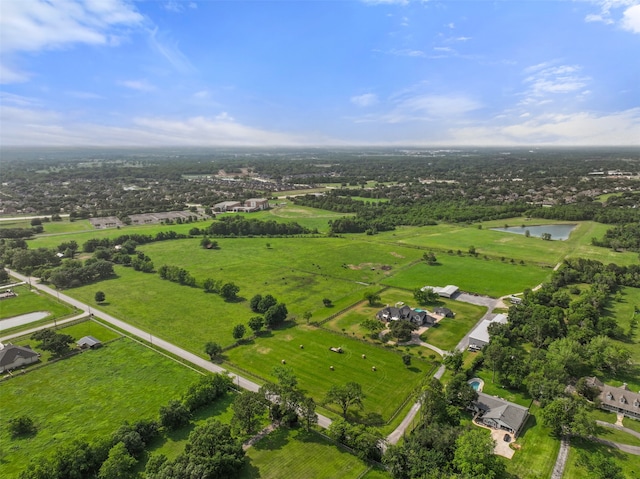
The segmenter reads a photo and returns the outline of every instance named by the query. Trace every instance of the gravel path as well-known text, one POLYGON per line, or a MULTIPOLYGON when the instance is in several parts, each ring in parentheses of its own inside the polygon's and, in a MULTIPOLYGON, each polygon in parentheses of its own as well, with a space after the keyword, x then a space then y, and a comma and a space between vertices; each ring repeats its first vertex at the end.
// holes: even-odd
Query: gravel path
POLYGON ((553 471, 550 479, 562 479, 566 462, 568 455, 570 442, 568 437, 563 437, 561 440, 561 444, 553 471))

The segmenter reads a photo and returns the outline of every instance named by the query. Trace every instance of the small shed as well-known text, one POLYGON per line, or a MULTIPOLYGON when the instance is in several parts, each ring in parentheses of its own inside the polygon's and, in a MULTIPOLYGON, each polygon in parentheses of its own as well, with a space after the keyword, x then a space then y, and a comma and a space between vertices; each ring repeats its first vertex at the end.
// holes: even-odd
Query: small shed
POLYGON ((96 349, 102 346, 102 342, 94 337, 92 336, 86 336, 77 341, 77 346, 82 349, 96 349))

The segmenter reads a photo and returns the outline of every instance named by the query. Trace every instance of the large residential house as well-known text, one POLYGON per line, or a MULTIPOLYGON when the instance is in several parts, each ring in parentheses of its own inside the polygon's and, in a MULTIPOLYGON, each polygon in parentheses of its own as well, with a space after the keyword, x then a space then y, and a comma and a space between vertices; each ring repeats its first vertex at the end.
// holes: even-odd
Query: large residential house
POLYGON ((29 364, 36 363, 39 359, 39 354, 26 345, 26 347, 14 345, 7 345, 5 346, 0 343, 0 374, 29 364))
POLYGON ((640 419, 640 393, 630 391, 626 383, 621 387, 610 386, 603 383, 595 377, 591 377, 587 379, 587 385, 598 388, 601 391, 598 397, 600 401, 600 407, 605 410, 622 414, 628 417, 636 419, 640 419))
POLYGON ((491 428, 505 430, 517 437, 525 424, 529 414, 528 408, 519 405, 494 396, 492 396, 479 392, 477 400, 472 403, 471 408, 476 414, 475 420, 479 423, 483 424, 491 428))
POLYGON ((377 319, 385 322, 402 320, 411 322, 418 326, 429 325, 433 325, 436 319, 429 315, 428 312, 421 309, 413 309, 406 305, 399 307, 392 307, 388 306, 379 311, 376 315, 377 319))

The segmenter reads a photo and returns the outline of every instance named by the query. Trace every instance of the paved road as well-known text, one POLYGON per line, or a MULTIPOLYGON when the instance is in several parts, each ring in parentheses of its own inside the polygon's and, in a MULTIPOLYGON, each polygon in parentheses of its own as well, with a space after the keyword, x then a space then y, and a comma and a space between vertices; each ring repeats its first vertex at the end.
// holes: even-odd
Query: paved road
POLYGON ((82 313, 67 319, 56 321, 26 330, 23 330, 19 332, 1 337, 0 338, 0 342, 4 342, 18 337, 30 335, 35 332, 44 329, 57 327, 76 320, 88 317, 90 315, 84 311, 82 313))
POLYGON ((623 431, 638 438, 640 438, 640 432, 615 424, 599 420, 596 420, 597 425, 613 429, 617 429, 618 430, 623 431))
POLYGON ((640 456, 640 446, 632 446, 611 441, 599 438, 592 437, 591 440, 601 443, 608 446, 622 451, 629 454, 640 456))
MULTIPOLYGON (((30 216, 10 217, 0 217, 0 221, 9 221, 26 220, 37 219, 41 219, 51 215, 38 215, 34 216, 30 216)), ((69 214, 60 214, 60 218, 69 217, 69 214)))
MULTIPOLYGON (((181 348, 138 328, 132 326, 110 315, 98 310, 92 309, 90 306, 83 303, 53 289, 37 282, 37 278, 29 278, 14 271, 8 270, 11 275, 18 278, 23 281, 28 282, 34 287, 55 297, 59 295, 60 299, 79 309, 91 314, 132 335, 149 342, 156 348, 161 349, 185 360, 205 370, 216 373, 228 373, 225 369, 181 348)), ((244 389, 257 392, 261 386, 256 383, 240 376, 231 373, 234 384, 244 389)), ((324 428, 328 428, 332 421, 326 417, 318 414, 318 425, 324 428)))

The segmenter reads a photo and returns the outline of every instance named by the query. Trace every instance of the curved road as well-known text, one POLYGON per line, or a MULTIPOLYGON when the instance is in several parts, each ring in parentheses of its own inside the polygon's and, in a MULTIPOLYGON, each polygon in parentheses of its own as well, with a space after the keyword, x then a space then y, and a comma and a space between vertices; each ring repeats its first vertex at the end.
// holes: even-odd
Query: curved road
MULTIPOLYGON (((235 384, 241 388, 257 392, 261 386, 254 382, 235 374, 230 373, 223 368, 160 338, 154 336, 147 332, 132 326, 127 323, 101 311, 93 309, 89 306, 79 301, 42 284, 36 282, 37 278, 29 278, 14 271, 8 270, 11 275, 18 278, 23 281, 28 282, 34 287, 55 297, 59 295, 59 298, 79 309, 87 312, 109 323, 126 332, 143 340, 148 341, 154 346, 183 359, 203 369, 216 373, 222 373, 229 374, 235 384)), ((332 421, 328 417, 318 414, 318 425, 324 428, 328 428, 332 421)))

